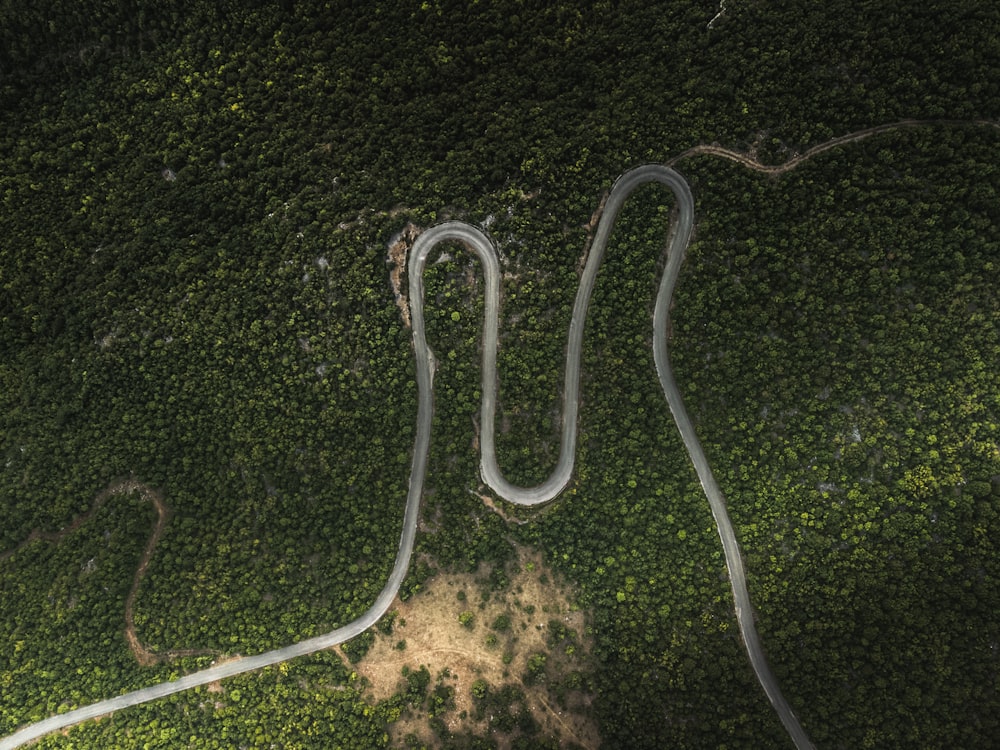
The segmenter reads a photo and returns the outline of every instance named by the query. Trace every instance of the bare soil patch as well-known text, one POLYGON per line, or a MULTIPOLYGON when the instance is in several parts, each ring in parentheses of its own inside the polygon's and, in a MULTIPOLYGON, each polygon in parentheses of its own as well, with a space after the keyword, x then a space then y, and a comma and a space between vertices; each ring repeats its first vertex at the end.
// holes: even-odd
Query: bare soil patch
POLYGON ((421 230, 409 221, 404 228, 390 242, 388 248, 387 261, 390 266, 390 284, 405 328, 409 329, 411 326, 409 304, 407 295, 402 286, 403 274, 406 267, 409 251, 421 230))
MULTIPOLYGON (((588 671, 591 645, 584 614, 573 604, 577 593, 567 585, 556 581, 537 553, 520 550, 507 587, 499 591, 489 591, 489 570, 482 568, 474 574, 441 573, 424 583, 422 591, 406 602, 395 602, 396 618, 392 634, 378 634, 369 652, 354 668, 367 681, 372 699, 383 700, 405 689, 404 667, 414 671, 426 666, 432 677, 431 689, 438 683, 454 688, 454 707, 439 715, 450 732, 489 736, 501 749, 510 747, 512 736, 490 728, 488 716, 477 720, 472 684, 482 679, 493 689, 512 684, 524 691, 525 703, 544 735, 559 739, 561 745, 599 746, 599 737, 595 721, 588 715, 592 697, 581 689, 561 691, 562 703, 556 688, 562 678, 574 671, 588 671), (545 678, 533 684, 528 677, 530 657, 545 654, 545 678), (550 623, 557 621, 576 635, 572 641, 550 642, 550 623), (459 621, 464 612, 473 615, 469 626, 459 621), (498 629, 493 626, 505 617, 509 624, 498 629)), ((438 744, 425 711, 419 710, 406 714, 389 728, 396 746, 409 734, 415 734, 429 748, 438 744)))

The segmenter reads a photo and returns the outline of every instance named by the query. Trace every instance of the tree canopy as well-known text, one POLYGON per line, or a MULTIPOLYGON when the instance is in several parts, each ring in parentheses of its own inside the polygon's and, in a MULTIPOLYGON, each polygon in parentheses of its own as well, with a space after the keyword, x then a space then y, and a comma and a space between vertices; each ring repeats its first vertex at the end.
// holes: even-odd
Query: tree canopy
MULTIPOLYGON (((484 226, 504 260, 498 456, 512 482, 543 480, 556 461, 565 331, 595 208, 617 174, 642 162, 667 162, 694 146, 715 144, 776 165, 830 139, 898 121, 920 121, 838 146, 773 176, 704 152, 679 161, 696 194, 697 229, 675 297, 670 347, 676 374, 737 526, 768 659, 818 747, 978 747, 997 735, 1000 352, 997 287, 1000 9, 968 0, 923 3, 621 2, 210 2, 191 0, 164 8, 136 1, 0 3, 0 735, 57 712, 195 669, 226 655, 256 653, 332 629, 363 613, 383 586, 400 536, 416 410, 410 333, 393 294, 387 248, 409 222, 419 229, 452 216, 484 226), (95 501, 115 481, 130 477, 162 494, 170 515, 140 578, 136 574, 157 515, 136 493, 95 501), (132 582, 135 635, 159 661, 140 667, 123 632, 132 582)), ((518 525, 477 498, 480 276, 465 250, 445 247, 427 270, 428 338, 438 355, 435 424, 417 559, 401 595, 412 595, 436 569, 470 570, 489 562, 500 586, 514 544, 536 545, 551 565, 579 585, 594 626, 596 710, 607 747, 760 747, 787 742, 745 660, 714 524, 657 384, 649 342, 653 292, 672 212, 669 198, 652 187, 633 196, 617 226, 588 319, 576 480, 566 495, 518 525)), ((114 746, 124 735, 160 746, 262 744, 279 735, 288 747, 383 746, 406 697, 374 703, 332 652, 160 702, 42 740, 42 746, 114 746)))

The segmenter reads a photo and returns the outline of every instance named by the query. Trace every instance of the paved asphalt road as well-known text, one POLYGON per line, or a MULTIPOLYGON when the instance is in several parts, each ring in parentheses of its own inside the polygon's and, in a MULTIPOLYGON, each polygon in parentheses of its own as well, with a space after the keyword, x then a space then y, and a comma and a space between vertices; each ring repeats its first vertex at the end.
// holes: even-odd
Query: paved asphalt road
POLYGON ((417 427, 403 530, 394 566, 387 583, 371 608, 352 622, 329 633, 276 650, 230 662, 43 720, 0 740, 0 750, 14 748, 43 735, 104 714, 331 647, 352 638, 370 627, 388 610, 406 574, 412 552, 428 454, 433 407, 434 355, 425 341, 423 303, 423 271, 429 252, 442 241, 455 241, 468 247, 482 262, 486 287, 483 341, 481 428, 481 472, 484 481, 500 496, 517 505, 535 505, 553 500, 568 484, 574 466, 579 394, 581 349, 589 301, 613 225, 625 200, 638 187, 653 181, 668 186, 676 198, 678 219, 671 233, 667 263, 658 291, 654 312, 654 360, 663 391, 710 504, 722 544, 731 581, 739 629, 755 673, 794 744, 801 750, 813 747, 783 695, 769 667, 755 627, 742 559, 723 497, 681 399, 669 362, 667 339, 671 298, 693 227, 694 208, 692 194, 682 175, 662 165, 647 165, 626 172, 615 182, 601 217, 581 279, 572 314, 566 352, 561 451, 555 470, 545 482, 533 488, 519 488, 506 481, 496 462, 494 435, 497 384, 496 359, 499 318, 499 259, 495 247, 479 229, 461 222, 447 222, 422 233, 413 246, 409 263, 410 306, 417 366, 418 404, 417 427))

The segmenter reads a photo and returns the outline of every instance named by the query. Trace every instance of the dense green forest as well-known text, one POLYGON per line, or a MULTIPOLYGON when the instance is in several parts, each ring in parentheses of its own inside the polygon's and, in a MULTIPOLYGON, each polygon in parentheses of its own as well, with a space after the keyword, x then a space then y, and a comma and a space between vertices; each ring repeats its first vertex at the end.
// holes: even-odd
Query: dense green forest
MULTIPOLYGON (((616 175, 713 142, 775 165, 831 138, 904 119, 924 122, 831 149, 775 177, 712 155, 691 155, 674 165, 690 180, 697 201, 695 237, 675 295, 671 347, 678 382, 730 506, 771 666, 817 747, 985 747, 1000 738, 1000 549, 1000 302, 996 290, 1000 221, 1000 8, 968 0, 792 3, 704 2, 183 2, 167 10, 145 2, 0 2, 0 737, 43 717, 205 666, 221 656, 259 652, 327 631, 360 615, 381 589, 397 551, 417 407, 410 336, 391 289, 386 248, 409 222, 422 229, 449 216, 484 226, 504 256, 498 455, 512 482, 537 483, 555 463, 566 328, 591 218, 616 175), (138 493, 113 495, 88 515, 102 491, 126 477, 158 490, 170 513, 133 599, 136 635, 158 663, 140 667, 124 635, 128 596, 157 515, 138 493)), ((788 741, 755 680, 741 645, 716 527, 658 385, 650 351, 652 301, 673 205, 666 192, 644 187, 627 205, 612 240, 587 321, 580 443, 573 487, 551 505, 508 524, 476 496, 481 276, 462 248, 444 248, 427 273, 428 337, 438 357, 434 432, 417 557, 401 595, 410 597, 435 570, 472 571, 489 562, 499 589, 516 545, 531 545, 578 587, 593 626, 595 710, 606 747, 785 747, 788 741)), ((418 680, 389 701, 373 702, 338 655, 329 652, 208 687, 45 738, 40 746, 260 746, 279 736, 286 747, 377 747, 389 743, 386 725, 434 689, 418 680)), ((442 747, 496 747, 496 737, 439 736, 442 747)), ((556 743, 524 733, 521 747, 556 743)))

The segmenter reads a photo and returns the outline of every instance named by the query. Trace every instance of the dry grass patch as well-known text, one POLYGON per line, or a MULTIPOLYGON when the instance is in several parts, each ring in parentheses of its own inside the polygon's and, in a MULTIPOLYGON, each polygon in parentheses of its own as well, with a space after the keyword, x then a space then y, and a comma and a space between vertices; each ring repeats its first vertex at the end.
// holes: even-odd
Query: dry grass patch
MULTIPOLYGON (((489 570, 482 568, 474 574, 441 573, 425 582, 422 591, 406 602, 395 602, 396 619, 391 634, 379 633, 367 654, 356 666, 357 673, 367 681, 372 698, 383 700, 407 688, 403 669, 415 671, 425 666, 432 677, 429 695, 437 684, 454 688, 454 705, 437 715, 450 732, 487 736, 506 749, 515 735, 492 727, 488 716, 477 719, 477 704, 473 697, 473 683, 484 679, 491 691, 512 684, 524 692, 524 704, 540 727, 540 734, 559 739, 561 746, 598 747, 599 741, 596 725, 588 714, 592 697, 581 688, 559 687, 573 671, 587 672, 591 647, 583 613, 573 605, 575 593, 568 585, 555 582, 552 573, 544 568, 539 555, 522 549, 510 573, 507 587, 499 591, 489 591, 489 570), (551 622, 576 635, 572 638, 551 639, 551 622), (534 655, 535 674, 541 679, 532 681, 528 664, 534 655), (539 670, 539 654, 544 654, 544 672, 539 670)), ((404 746, 403 737, 413 734, 427 747, 438 745, 426 707, 406 714, 389 729, 395 746, 404 746)))

